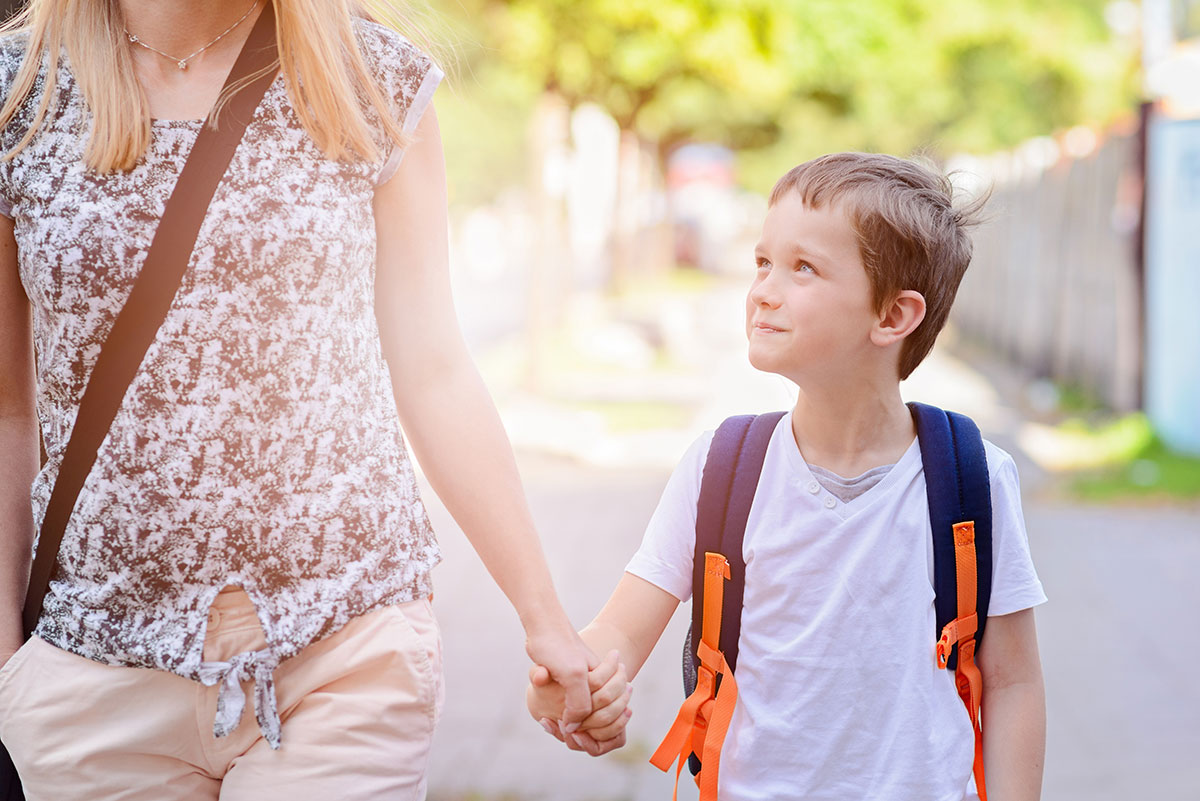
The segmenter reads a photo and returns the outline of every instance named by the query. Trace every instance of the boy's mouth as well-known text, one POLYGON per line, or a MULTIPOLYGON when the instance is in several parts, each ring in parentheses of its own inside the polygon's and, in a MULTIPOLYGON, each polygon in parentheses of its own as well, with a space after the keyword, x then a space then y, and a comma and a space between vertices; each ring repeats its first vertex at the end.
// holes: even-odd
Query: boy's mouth
POLYGON ((780 333, 785 331, 785 329, 778 328, 761 322, 755 322, 753 325, 753 330, 762 333, 780 333))

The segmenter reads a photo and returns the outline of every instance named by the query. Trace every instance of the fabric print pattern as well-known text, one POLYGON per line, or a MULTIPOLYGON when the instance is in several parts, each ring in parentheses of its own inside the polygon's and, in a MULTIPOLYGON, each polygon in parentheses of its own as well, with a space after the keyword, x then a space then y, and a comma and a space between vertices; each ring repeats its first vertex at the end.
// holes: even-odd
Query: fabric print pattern
MULTIPOLYGON (((440 559, 401 431, 374 315, 375 225, 372 203, 375 186, 393 175, 401 157, 373 108, 361 98, 381 153, 377 161, 331 162, 320 152, 293 112, 281 74, 268 90, 212 200, 177 296, 126 395, 70 518, 37 633, 51 644, 102 663, 162 669, 210 685, 235 673, 269 679, 273 666, 367 611, 429 595, 429 572, 440 559), (209 606, 223 585, 241 585, 257 607, 269 648, 222 671, 200 661, 209 606)), ((37 360, 37 403, 48 459, 31 489, 34 518, 39 528, 92 366, 146 256, 162 213, 200 128, 200 120, 153 120, 153 141, 143 159, 127 173, 91 174, 82 163, 90 118, 64 52, 60 60, 58 97, 36 137, 14 160, 0 163, 0 211, 13 219, 22 283, 31 303, 37 360)), ((356 18, 354 25, 367 64, 386 91, 394 118, 411 133, 443 75, 439 68, 402 36, 378 23, 356 18)), ((24 33, 0 41, 0 90, 8 92, 24 55, 24 33)), ((40 82, 0 139, 7 153, 31 122, 42 90, 40 82)), ((259 713, 271 745, 278 745, 278 721, 259 713)))

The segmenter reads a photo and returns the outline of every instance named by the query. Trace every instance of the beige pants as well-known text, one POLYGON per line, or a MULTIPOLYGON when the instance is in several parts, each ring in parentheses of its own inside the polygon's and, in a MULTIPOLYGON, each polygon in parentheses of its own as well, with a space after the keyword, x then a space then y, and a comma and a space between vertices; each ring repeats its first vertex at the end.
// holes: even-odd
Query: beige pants
MULTIPOLYGON (((440 635, 428 600, 377 609, 350 622, 343 629, 280 664, 275 673, 275 689, 282 726, 282 748, 273 751, 264 740, 254 717, 251 682, 243 682, 247 702, 239 726, 228 737, 214 738, 212 731, 218 690, 164 671, 104 665, 62 650, 34 637, 0 668, 0 739, 9 749, 21 775, 28 801, 161 801, 218 799, 222 801, 422 799, 425 795, 429 747, 443 699, 440 635)), ((266 645, 249 598, 240 590, 220 593, 210 612, 203 659, 219 661, 266 645)))

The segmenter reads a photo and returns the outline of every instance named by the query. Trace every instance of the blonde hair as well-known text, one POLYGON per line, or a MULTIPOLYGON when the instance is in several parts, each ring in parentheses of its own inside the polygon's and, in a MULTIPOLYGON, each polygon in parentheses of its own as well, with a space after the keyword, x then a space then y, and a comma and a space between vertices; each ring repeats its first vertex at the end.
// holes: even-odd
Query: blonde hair
MULTIPOLYGON (((15 147, 0 158, 11 160, 31 141, 43 121, 57 89, 58 54, 65 47, 85 102, 93 116, 93 127, 83 159, 88 168, 101 173, 131 169, 145 152, 151 140, 151 119, 148 101, 135 75, 119 3, 115 0, 32 0, 0 29, 0 35, 28 34, 28 41, 23 61, 0 112, 0 130, 8 125, 33 89, 43 60, 48 61, 43 91, 32 123, 15 147)), ((329 159, 344 160, 355 154, 369 160, 379 156, 363 107, 355 100, 361 93, 378 112, 388 137, 403 147, 409 140, 388 109, 388 100, 364 62, 351 22, 355 15, 388 25, 430 49, 394 0, 265 0, 274 3, 280 68, 297 117, 319 148, 329 159)), ((252 75, 223 91, 208 118, 210 127, 232 95, 258 77, 252 75)))
POLYGON ((958 287, 972 257, 973 247, 968 230, 985 221, 983 211, 991 191, 956 206, 952 181, 934 167, 888 155, 847 152, 823 156, 793 168, 775 184, 768 203, 773 206, 784 195, 795 191, 806 206, 815 209, 841 202, 855 232, 864 266, 872 286, 874 306, 879 313, 902 290, 917 290, 926 300, 926 313, 922 322, 903 342, 899 365, 900 379, 906 378, 930 351, 948 316, 958 287))

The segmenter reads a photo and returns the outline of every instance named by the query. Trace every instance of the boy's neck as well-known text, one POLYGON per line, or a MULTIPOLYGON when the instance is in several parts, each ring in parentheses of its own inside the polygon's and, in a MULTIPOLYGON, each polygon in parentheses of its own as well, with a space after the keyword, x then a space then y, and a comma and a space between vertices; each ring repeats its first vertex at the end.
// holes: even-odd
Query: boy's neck
POLYGON ((895 463, 912 444, 917 432, 911 414, 901 398, 898 385, 894 384, 870 392, 854 393, 800 389, 792 419, 793 436, 801 453, 808 464, 824 468, 844 477, 853 477, 878 466, 895 463))

